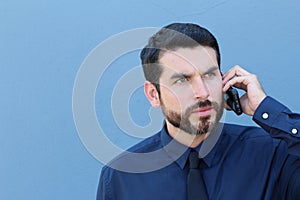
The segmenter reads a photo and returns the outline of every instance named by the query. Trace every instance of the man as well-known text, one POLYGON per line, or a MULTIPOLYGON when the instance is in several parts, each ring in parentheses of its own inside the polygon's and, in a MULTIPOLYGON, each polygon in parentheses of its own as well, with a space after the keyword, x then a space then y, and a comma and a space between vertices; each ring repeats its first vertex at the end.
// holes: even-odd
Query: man
POLYGON ((175 200, 188 199, 207 199, 237 200, 244 199, 300 199, 300 142, 298 130, 300 130, 300 115, 293 113, 274 99, 266 95, 261 86, 257 77, 239 66, 234 67, 222 75, 220 69, 220 53, 216 39, 209 31, 195 24, 174 23, 163 28, 149 39, 147 46, 141 51, 141 58, 146 79, 144 86, 145 94, 152 106, 156 108, 161 107, 165 118, 165 124, 160 132, 136 145, 127 152, 121 155, 106 166, 102 170, 97 196, 98 200, 106 199, 139 200, 150 199, 175 200), (224 94, 231 86, 241 89, 247 92, 240 98, 243 112, 248 115, 253 116, 253 120, 262 128, 225 124, 220 122, 224 107, 229 108, 224 99, 224 94), (196 160, 202 163, 193 168, 193 152, 197 152, 196 160), (143 159, 137 158, 137 154, 145 155, 143 159), (122 170, 124 166, 135 170, 122 170), (216 141, 205 146, 208 140, 216 141), (200 191, 199 197, 195 194, 200 191), (197 174, 195 177, 192 172, 197 174))

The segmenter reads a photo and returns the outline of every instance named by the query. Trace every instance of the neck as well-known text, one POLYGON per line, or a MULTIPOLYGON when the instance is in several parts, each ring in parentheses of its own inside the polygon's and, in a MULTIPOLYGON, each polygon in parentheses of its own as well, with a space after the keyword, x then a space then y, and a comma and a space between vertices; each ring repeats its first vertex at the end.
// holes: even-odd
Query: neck
POLYGON ((176 127, 175 127, 167 121, 166 120, 167 129, 171 137, 180 143, 186 146, 193 148, 197 147, 200 144, 210 135, 210 132, 209 132, 205 134, 197 135, 193 135, 182 130, 176 127))

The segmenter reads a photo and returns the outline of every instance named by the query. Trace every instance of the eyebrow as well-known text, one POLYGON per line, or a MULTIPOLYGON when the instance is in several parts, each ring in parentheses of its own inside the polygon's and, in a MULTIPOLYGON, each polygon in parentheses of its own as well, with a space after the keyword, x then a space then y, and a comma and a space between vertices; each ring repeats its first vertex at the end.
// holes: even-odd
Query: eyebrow
MULTIPOLYGON (((182 72, 184 73, 175 73, 169 78, 172 79, 176 79, 185 77, 186 78, 190 77, 194 74, 192 73, 186 73, 182 72)), ((201 74, 204 75, 202 74, 207 74, 219 69, 219 67, 215 66, 212 67, 208 69, 208 70, 201 74)))
POLYGON ((183 78, 184 77, 185 78, 193 76, 191 75, 193 74, 185 73, 174 73, 170 78, 170 79, 174 79, 183 78))
POLYGON ((219 67, 215 66, 214 66, 210 68, 205 72, 202 74, 207 74, 212 72, 216 70, 219 70, 219 67))

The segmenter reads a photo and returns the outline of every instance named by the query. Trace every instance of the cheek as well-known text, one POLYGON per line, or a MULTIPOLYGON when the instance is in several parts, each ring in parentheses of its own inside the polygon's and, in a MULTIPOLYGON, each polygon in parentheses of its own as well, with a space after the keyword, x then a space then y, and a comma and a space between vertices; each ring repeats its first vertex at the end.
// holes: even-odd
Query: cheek
POLYGON ((182 93, 172 90, 165 88, 161 88, 161 100, 164 106, 168 109, 175 111, 179 111, 184 110, 185 102, 186 95, 182 93))
POLYGON ((210 93, 210 95, 213 99, 215 101, 222 101, 223 97, 223 90, 222 92, 223 86, 221 82, 220 83, 218 82, 213 82, 215 83, 207 84, 207 85, 209 89, 210 93))

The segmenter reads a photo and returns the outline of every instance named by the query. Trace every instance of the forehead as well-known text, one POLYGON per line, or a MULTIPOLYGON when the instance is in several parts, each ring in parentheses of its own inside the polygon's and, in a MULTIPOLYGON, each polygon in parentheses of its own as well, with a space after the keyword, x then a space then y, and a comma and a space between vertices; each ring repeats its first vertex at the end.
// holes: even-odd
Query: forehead
POLYGON ((159 59, 159 63, 164 67, 164 71, 189 72, 190 74, 194 71, 204 72, 212 67, 218 66, 219 68, 218 64, 216 54, 214 49, 210 47, 196 46, 198 47, 190 48, 180 48, 174 51, 166 51, 161 54, 159 59))

